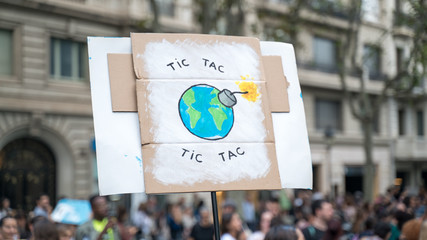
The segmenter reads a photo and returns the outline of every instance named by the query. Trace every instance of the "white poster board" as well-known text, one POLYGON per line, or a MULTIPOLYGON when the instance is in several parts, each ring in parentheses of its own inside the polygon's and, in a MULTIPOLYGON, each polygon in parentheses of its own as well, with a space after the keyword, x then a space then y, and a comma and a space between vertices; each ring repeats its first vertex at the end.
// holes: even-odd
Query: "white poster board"
MULTIPOLYGON (((107 53, 131 53, 131 38, 119 38, 89 37, 88 40, 90 73, 96 144, 97 154, 99 189, 101 195, 145 192, 143 169, 143 156, 141 156, 141 141, 138 120, 138 113, 113 112, 111 105, 111 95, 108 68, 107 53)), ((261 49, 262 55, 281 55, 284 72, 290 85, 288 89, 290 109, 290 113, 272 113, 274 133, 276 144, 276 152, 279 169, 280 179, 282 188, 295 188, 312 189, 312 174, 311 159, 301 91, 297 74, 295 55, 292 45, 288 44, 271 42, 261 42, 261 49)))

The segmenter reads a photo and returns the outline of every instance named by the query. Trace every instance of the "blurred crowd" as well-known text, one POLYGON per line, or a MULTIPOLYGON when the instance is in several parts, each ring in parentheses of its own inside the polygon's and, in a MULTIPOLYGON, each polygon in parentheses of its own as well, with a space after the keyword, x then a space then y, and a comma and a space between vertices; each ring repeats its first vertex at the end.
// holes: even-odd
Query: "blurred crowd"
MULTIPOLYGON (((372 202, 363 202, 362 193, 348 194, 331 199, 319 193, 306 190, 295 190, 292 195, 285 191, 272 191, 268 199, 254 201, 248 193, 245 200, 239 202, 229 198, 222 202, 219 209, 220 233, 221 240, 320 240, 381 240, 427 240, 427 194, 423 187, 415 194, 409 194, 394 185, 372 202)), ((155 196, 149 196, 146 201, 140 204, 137 211, 129 213, 125 207, 117 206, 116 213, 111 214, 111 207, 107 197, 93 196, 89 199, 92 210, 92 218, 79 226, 60 223, 53 221, 51 215, 53 208, 47 195, 41 194, 33 211, 29 212, 10 208, 10 201, 6 198, 1 199, 0 218, 0 240, 16 239, 53 240, 91 240, 95 239, 134 240, 213 240, 215 231, 212 216, 211 205, 198 200, 187 203, 183 197, 180 201, 160 206, 155 196)))

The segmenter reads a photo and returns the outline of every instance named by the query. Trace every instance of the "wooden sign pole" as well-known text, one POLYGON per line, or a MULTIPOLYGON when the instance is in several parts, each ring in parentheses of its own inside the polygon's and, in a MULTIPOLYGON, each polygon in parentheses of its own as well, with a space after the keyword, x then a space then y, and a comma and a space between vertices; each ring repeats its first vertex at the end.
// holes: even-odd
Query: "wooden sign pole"
POLYGON ((216 193, 217 192, 213 191, 211 193, 212 206, 213 216, 214 224, 215 240, 220 240, 220 230, 218 214, 217 200, 216 193))

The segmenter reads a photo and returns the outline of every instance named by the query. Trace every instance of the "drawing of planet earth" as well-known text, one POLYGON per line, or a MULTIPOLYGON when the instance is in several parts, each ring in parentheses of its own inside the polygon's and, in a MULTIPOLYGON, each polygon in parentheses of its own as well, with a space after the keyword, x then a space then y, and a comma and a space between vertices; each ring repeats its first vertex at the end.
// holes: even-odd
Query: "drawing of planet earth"
MULTIPOLYGON (((233 109, 224 105, 224 101, 219 100, 225 96, 223 92, 212 86, 204 84, 200 84, 192 86, 185 91, 179 100, 178 106, 181 119, 186 128, 194 135, 203 139, 210 140, 218 140, 227 136, 232 128, 234 121, 233 109)), ((235 101, 234 96, 231 96, 231 100, 235 101)))

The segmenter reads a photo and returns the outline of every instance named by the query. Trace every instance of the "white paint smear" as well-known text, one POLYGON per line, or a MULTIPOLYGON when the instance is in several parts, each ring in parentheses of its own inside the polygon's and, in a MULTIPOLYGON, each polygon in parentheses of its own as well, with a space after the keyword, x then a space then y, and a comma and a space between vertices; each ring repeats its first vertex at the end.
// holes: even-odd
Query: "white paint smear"
POLYGON ((268 158, 266 145, 261 143, 229 143, 225 144, 215 143, 208 143, 206 144, 161 144, 156 146, 156 151, 154 160, 155 164, 153 169, 149 169, 153 174, 156 179, 164 184, 181 184, 189 186, 199 182, 208 181, 217 184, 222 184, 242 180, 247 180, 258 179, 266 176, 270 170, 271 164, 268 158), (232 155, 230 160, 228 151, 231 151, 235 156, 232 155), (220 153, 224 153, 221 157, 220 153))
POLYGON ((196 43, 189 39, 184 41, 177 41, 173 43, 164 40, 160 42, 151 42, 147 44, 144 54, 136 56, 142 59, 145 64, 144 69, 148 74, 148 78, 153 79, 161 78, 165 79, 180 78, 229 79, 240 79, 240 75, 244 75, 248 74, 256 80, 260 80, 260 72, 259 68, 260 64, 259 56, 249 45, 241 43, 231 43, 217 42, 206 44, 196 43))

